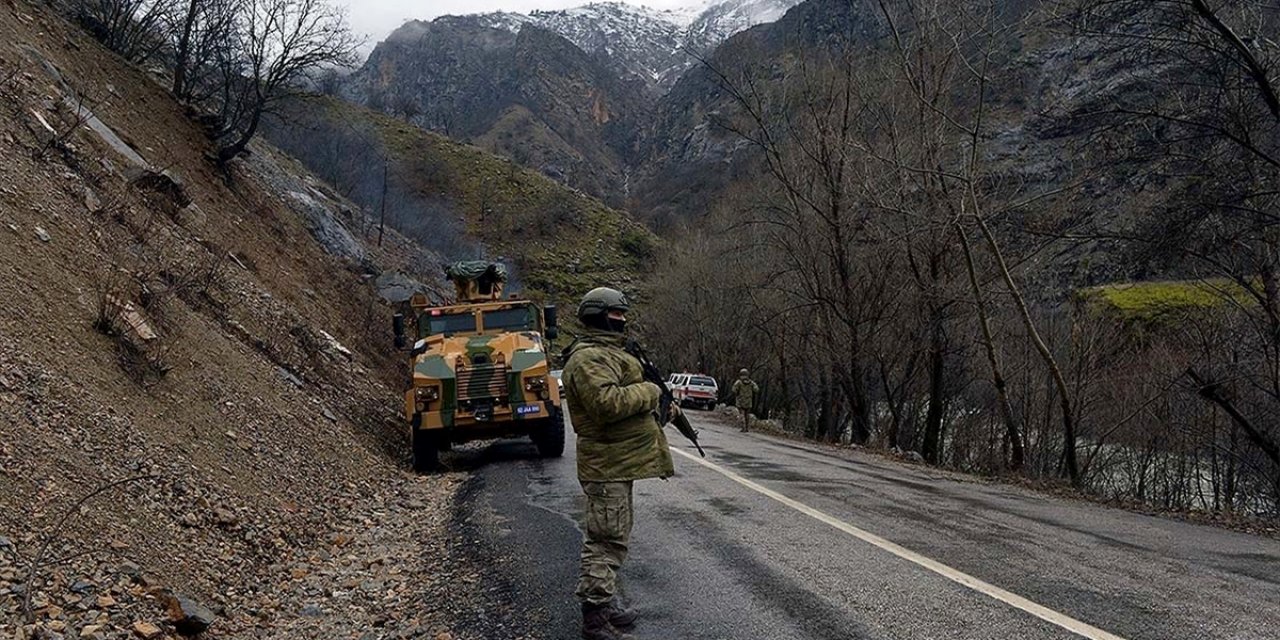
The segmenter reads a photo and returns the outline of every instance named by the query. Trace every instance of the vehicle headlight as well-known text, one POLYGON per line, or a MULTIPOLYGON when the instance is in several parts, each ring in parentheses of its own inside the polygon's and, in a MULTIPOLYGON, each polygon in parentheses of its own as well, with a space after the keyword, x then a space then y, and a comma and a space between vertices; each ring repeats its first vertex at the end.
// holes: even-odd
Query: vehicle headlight
POLYGON ((525 377, 524 389, 529 392, 534 392, 543 390, 546 388, 547 384, 546 376, 531 376, 526 378, 525 377))
POLYGON ((435 402, 440 399, 440 388, 437 386, 426 386, 415 388, 416 407, 419 412, 426 410, 428 403, 435 402))

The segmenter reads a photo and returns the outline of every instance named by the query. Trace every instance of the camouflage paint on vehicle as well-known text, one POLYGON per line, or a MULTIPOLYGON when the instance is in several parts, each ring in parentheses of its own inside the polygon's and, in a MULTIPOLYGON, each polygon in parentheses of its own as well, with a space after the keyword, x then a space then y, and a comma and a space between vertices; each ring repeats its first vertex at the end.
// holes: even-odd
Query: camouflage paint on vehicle
POLYGON ((484 314, 515 309, 529 309, 537 330, 460 332, 454 335, 420 335, 412 365, 412 384, 405 394, 405 418, 421 429, 447 429, 455 442, 526 433, 518 423, 552 417, 561 403, 558 384, 551 378, 541 310, 530 301, 512 300, 433 307, 423 304, 426 300, 414 300, 415 312, 443 314, 477 313, 483 322, 484 314), (423 403, 419 394, 432 387, 438 388, 438 399, 423 403))

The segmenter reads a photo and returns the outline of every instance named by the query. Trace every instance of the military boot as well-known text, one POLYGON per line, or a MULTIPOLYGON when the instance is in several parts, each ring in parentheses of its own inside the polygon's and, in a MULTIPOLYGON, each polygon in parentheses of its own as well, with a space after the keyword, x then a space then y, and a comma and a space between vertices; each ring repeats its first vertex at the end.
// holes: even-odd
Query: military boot
POLYGON ((583 618, 582 640, 634 640, 633 636, 627 635, 620 631, 610 622, 611 612, 611 605, 595 605, 584 602, 582 606, 583 618))
POLYGON ((615 599, 608 604, 609 622, 615 627, 621 629, 630 629, 634 627, 638 617, 636 613, 633 609, 625 608, 615 599))

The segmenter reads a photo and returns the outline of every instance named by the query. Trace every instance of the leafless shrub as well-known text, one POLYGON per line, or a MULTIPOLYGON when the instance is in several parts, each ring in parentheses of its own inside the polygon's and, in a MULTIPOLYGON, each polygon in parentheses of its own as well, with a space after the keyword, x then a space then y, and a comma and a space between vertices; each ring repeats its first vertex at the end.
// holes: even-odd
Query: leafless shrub
POLYGON ((5 65, 4 67, 0 67, 0 99, 11 101, 16 97, 14 94, 16 90, 18 78, 21 72, 21 68, 16 66, 12 68, 4 68, 9 65, 5 65))
POLYGON ((162 29, 166 17, 172 9, 173 0, 78 0, 75 9, 75 17, 91 34, 109 48, 132 62, 145 63, 157 56, 165 45, 162 29))
POLYGON ((151 386, 159 382, 171 369, 168 358, 168 345, 142 310, 130 300, 120 293, 105 291, 100 296, 95 327, 104 334, 114 339, 118 352, 119 362, 123 370, 129 377, 142 386, 151 386))
POLYGON ((26 587, 22 600, 21 610, 28 623, 35 623, 35 612, 32 607, 33 593, 39 588, 44 579, 43 569, 59 564, 67 559, 48 559, 51 546, 65 528, 80 512, 87 503, 115 489, 131 484, 153 479, 154 475, 132 477, 107 483, 99 486, 72 504, 52 523, 35 555, 30 558, 25 583, 26 587))
POLYGON ((224 250, 210 250, 204 259, 183 265, 177 269, 166 269, 159 272, 159 282, 163 283, 163 288, 152 295, 151 306, 159 307, 166 299, 175 297, 181 299, 195 308, 212 307, 221 308, 222 304, 215 295, 226 290, 226 268, 230 261, 229 254, 224 250))

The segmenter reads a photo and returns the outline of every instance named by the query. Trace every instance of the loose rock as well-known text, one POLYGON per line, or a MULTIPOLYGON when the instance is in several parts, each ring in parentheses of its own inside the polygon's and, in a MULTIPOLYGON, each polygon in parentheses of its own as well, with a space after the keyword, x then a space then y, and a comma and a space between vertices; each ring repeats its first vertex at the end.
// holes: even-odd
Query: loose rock
POLYGON ((180 635, 191 636, 203 633, 209 629, 217 618, 211 610, 187 597, 179 594, 175 594, 169 599, 167 608, 169 619, 180 635))
POLYGON ((163 635, 163 631, 158 627, 150 622, 142 621, 137 621, 131 627, 134 634, 143 640, 155 640, 159 638, 163 635))

